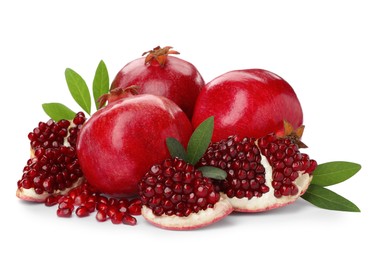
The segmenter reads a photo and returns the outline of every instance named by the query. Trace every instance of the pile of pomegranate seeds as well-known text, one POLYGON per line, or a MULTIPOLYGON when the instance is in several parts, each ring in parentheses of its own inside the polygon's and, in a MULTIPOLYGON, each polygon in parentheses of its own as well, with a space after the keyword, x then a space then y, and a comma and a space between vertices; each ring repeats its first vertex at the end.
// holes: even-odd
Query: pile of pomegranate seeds
POLYGON ((60 217, 70 217, 74 214, 79 217, 84 217, 88 216, 96 211, 96 218, 99 222, 103 222, 109 219, 114 224, 121 224, 134 225, 138 222, 134 216, 142 214, 141 213, 142 202, 137 198, 132 199, 122 198, 109 198, 94 189, 86 182, 71 190, 65 195, 52 195, 48 197, 45 202, 46 206, 58 205, 57 214, 60 217))

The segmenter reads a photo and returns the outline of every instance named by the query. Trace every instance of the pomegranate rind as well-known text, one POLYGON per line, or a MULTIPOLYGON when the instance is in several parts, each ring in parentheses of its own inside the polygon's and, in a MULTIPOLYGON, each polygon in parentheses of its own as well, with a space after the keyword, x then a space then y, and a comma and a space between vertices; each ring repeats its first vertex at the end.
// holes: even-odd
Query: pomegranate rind
POLYGON ((304 194, 308 187, 312 179, 312 175, 310 175, 302 171, 299 172, 299 176, 294 182, 298 188, 298 192, 296 195, 284 196, 280 198, 276 198, 274 195, 274 189, 271 184, 272 178, 272 167, 265 156, 261 155, 261 163, 265 169, 265 173, 266 185, 270 188, 269 192, 265 193, 260 197, 254 197, 249 200, 248 198, 235 198, 237 197, 230 198, 225 194, 220 195, 228 200, 233 205, 234 211, 239 212, 246 212, 251 213, 267 211, 273 209, 279 208, 291 204, 297 200, 300 196, 304 194))
POLYGON ((202 210, 197 213, 193 213, 186 217, 170 216, 165 215, 159 216, 154 215, 151 209, 144 205, 142 208, 142 215, 147 221, 156 226, 163 229, 172 230, 192 230, 202 228, 217 222, 221 220, 230 214, 233 210, 232 204, 226 199, 220 197, 220 200, 215 204, 213 208, 207 208, 206 210, 202 210))
POLYGON ((17 189, 16 194, 16 195, 19 199, 31 202, 41 203, 45 202, 46 198, 52 195, 64 195, 68 193, 71 189, 75 188, 83 183, 85 177, 81 177, 69 187, 63 190, 56 190, 52 193, 44 192, 41 194, 37 194, 34 189, 34 188, 27 189, 23 188, 22 187, 17 189))

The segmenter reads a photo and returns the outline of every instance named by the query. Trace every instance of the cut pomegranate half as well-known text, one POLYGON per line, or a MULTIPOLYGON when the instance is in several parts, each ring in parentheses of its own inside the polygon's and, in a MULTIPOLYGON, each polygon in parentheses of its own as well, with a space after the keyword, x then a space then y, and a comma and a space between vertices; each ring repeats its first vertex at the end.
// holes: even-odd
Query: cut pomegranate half
POLYGON ((83 176, 76 154, 76 141, 78 132, 86 119, 83 113, 79 112, 72 121, 64 120, 56 122, 51 119, 47 122, 40 122, 36 128, 27 135, 30 141, 31 151, 31 156, 23 170, 22 178, 17 183, 17 187, 16 196, 23 200, 35 202, 44 202, 49 195, 65 194, 71 189, 80 185, 83 180, 83 176))
POLYGON ((142 214, 145 219, 156 226, 166 229, 175 230, 190 230, 204 227, 220 220, 231 213, 233 209, 229 201, 220 197, 219 191, 216 191, 211 179, 203 176, 201 171, 195 169, 194 166, 178 158, 167 159, 160 165, 155 165, 148 171, 139 184, 139 192, 141 200, 143 204, 142 210, 142 214))
POLYGON ((259 212, 281 207, 292 203, 306 191, 312 179, 312 174, 317 165, 316 161, 310 159, 308 155, 300 152, 298 147, 299 137, 295 135, 290 136, 280 137, 274 134, 271 134, 258 139, 252 138, 240 138, 237 136, 232 136, 225 140, 211 144, 203 157, 198 164, 198 166, 213 166, 221 168, 227 172, 227 177, 224 181, 216 182, 223 194, 222 196, 230 201, 233 206, 235 211, 246 212, 259 212))

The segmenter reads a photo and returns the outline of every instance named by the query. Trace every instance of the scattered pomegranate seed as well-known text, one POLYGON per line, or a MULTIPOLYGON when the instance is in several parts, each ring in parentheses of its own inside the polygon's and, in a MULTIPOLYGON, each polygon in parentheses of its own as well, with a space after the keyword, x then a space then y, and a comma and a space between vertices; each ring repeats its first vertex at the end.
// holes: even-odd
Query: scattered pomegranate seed
POLYGON ((72 210, 69 208, 61 208, 57 209, 57 215, 60 217, 71 217, 72 213, 72 210))
POLYGON ((97 211, 96 216, 97 221, 102 222, 106 221, 107 219, 111 219, 111 222, 115 224, 120 224, 135 225, 137 222, 133 215, 140 215, 142 203, 140 199, 136 198, 129 201, 127 198, 109 198, 95 191, 86 181, 79 186, 73 189, 63 196, 48 196, 45 203, 48 206, 52 206, 58 204, 57 215, 60 217, 70 217, 74 212, 79 217, 85 217, 96 211, 97 211))
POLYGON ((134 199, 130 201, 130 205, 128 207, 128 213, 132 215, 141 215, 142 201, 140 199, 136 198, 137 199, 134 199))
POLYGON ((118 224, 122 223, 123 215, 124 214, 118 211, 114 213, 110 218, 112 223, 114 224, 118 224))
POLYGON ((106 221, 107 220, 107 216, 106 212, 102 210, 98 210, 97 215, 96 213, 96 217, 97 221, 102 222, 106 221))
POLYGON ((75 212, 78 217, 84 217, 89 216, 89 209, 84 206, 79 206, 76 210, 76 212, 75 212))
POLYGON ((125 213, 123 216, 122 221, 122 223, 129 225, 136 225, 137 221, 136 218, 135 218, 129 214, 125 213))

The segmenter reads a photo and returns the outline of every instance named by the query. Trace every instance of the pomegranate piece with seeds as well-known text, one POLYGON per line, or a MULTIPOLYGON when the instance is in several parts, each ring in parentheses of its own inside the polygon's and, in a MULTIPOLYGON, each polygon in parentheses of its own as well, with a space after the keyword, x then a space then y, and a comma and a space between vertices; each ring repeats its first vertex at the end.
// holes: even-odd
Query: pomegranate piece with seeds
POLYGON ((78 133, 86 119, 83 113, 79 112, 71 122, 67 120, 62 120, 55 122, 51 119, 47 122, 40 122, 36 128, 28 134, 31 148, 31 157, 24 168, 22 177, 17 183, 18 188, 16 194, 21 199, 36 202, 44 202, 49 195, 54 194, 64 194, 81 183, 83 179, 83 174, 79 165, 76 153, 76 142, 78 133))
POLYGON ((284 206, 292 203, 306 191, 311 181, 313 172, 317 165, 315 160, 310 159, 308 155, 300 152, 298 144, 305 146, 299 140, 300 137, 288 131, 288 135, 281 137, 274 134, 267 135, 258 139, 252 138, 233 136, 210 145, 202 159, 198 162, 198 166, 214 166, 222 169, 227 172, 227 178, 221 182, 215 181, 221 190, 233 205, 235 211, 248 212, 253 212, 264 211, 284 206))
POLYGON ((163 96, 168 98, 177 104, 187 115, 190 119, 192 116, 195 102, 198 95, 205 83, 200 73, 194 65, 180 58, 169 56, 169 54, 180 54, 172 49, 168 46, 163 48, 157 47, 150 51, 143 53, 148 55, 144 58, 140 58, 130 62, 123 67, 118 73, 112 83, 110 93, 104 96, 102 100, 102 105, 106 100, 110 103, 123 97, 126 93, 125 89, 133 85, 138 86, 138 94, 151 94, 163 96))
POLYGON ((142 210, 142 214, 145 219, 156 226, 166 229, 175 230, 188 230, 200 228, 209 225, 218 221, 230 214, 233 209, 228 200, 221 198, 219 192, 216 191, 211 179, 204 177, 200 171, 195 169, 194 166, 178 158, 166 159, 161 165, 153 165, 139 183, 139 192, 141 200, 143 204, 142 210))

